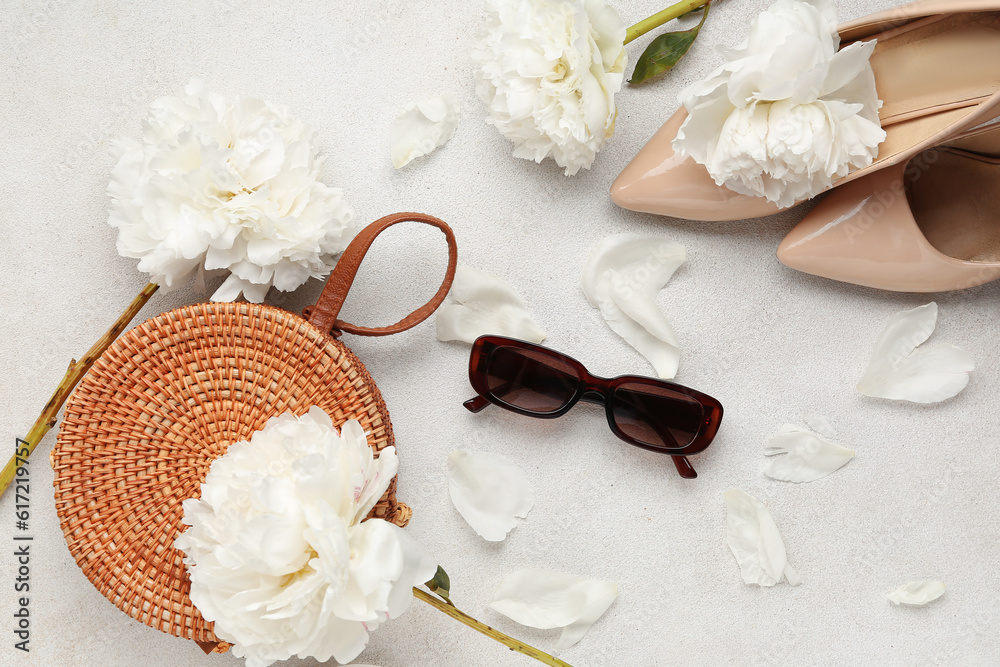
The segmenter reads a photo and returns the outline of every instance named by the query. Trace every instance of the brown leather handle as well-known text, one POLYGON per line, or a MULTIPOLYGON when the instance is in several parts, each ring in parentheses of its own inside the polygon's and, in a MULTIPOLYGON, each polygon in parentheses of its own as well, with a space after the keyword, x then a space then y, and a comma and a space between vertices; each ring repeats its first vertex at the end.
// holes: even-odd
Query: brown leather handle
POLYGON ((457 245, 453 231, 444 221, 432 216, 411 212, 405 212, 388 215, 370 224, 358 233, 341 256, 329 278, 316 304, 303 310, 303 316, 312 324, 325 333, 338 337, 344 332, 360 335, 381 336, 402 332, 424 321, 441 305, 452 285, 457 265, 457 245), (398 322, 385 327, 370 328, 353 325, 342 321, 337 318, 364 257, 377 236, 388 227, 406 221, 420 222, 437 227, 444 232, 448 247, 449 261, 444 281, 432 299, 426 304, 398 322))

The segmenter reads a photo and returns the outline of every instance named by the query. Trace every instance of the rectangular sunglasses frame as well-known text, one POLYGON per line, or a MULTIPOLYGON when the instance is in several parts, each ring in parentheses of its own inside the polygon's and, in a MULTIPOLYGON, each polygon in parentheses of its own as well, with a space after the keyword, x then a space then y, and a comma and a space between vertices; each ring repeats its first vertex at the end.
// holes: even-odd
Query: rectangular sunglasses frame
MULTIPOLYGON (((578 361, 564 354, 537 344, 496 335, 486 335, 478 338, 473 345, 470 358, 469 373, 470 381, 478 396, 465 402, 464 406, 472 412, 479 412, 491 403, 510 411, 530 417, 549 419, 561 417, 580 401, 604 405, 609 427, 618 438, 632 445, 671 456, 680 475, 685 478, 696 478, 697 474, 685 456, 703 452, 715 437, 722 419, 723 407, 715 398, 681 385, 661 379, 630 375, 606 378, 593 375, 578 361), (578 378, 576 390, 566 404, 553 411, 543 412, 524 409, 506 402, 493 393, 487 380, 490 360, 494 352, 501 348, 512 348, 545 354, 574 369, 578 378), (703 412, 700 426, 691 442, 683 446, 674 448, 651 445, 629 436, 617 424, 614 413, 616 389, 624 384, 637 384, 666 389, 691 398, 702 406, 703 412)), ((661 436, 673 437, 658 430, 661 436)))

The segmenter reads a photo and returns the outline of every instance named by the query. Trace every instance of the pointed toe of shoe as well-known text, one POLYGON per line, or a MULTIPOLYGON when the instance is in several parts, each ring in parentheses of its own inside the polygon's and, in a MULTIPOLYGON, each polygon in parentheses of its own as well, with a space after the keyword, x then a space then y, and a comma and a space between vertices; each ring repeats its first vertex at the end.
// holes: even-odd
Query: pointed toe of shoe
POLYGON ((618 176, 612 185, 610 193, 612 199, 617 205, 630 210, 699 221, 726 221, 761 217, 778 213, 781 209, 766 199, 739 194, 716 184, 705 168, 690 158, 678 156, 674 153, 672 143, 687 114, 682 108, 669 119, 618 176))
POLYGON ((903 177, 903 165, 879 171, 831 191, 784 239, 777 250, 778 259, 788 267, 807 273, 844 282, 893 291, 914 292, 934 292, 960 289, 976 284, 975 269, 967 263, 944 255, 927 241, 915 219, 906 195, 903 177))

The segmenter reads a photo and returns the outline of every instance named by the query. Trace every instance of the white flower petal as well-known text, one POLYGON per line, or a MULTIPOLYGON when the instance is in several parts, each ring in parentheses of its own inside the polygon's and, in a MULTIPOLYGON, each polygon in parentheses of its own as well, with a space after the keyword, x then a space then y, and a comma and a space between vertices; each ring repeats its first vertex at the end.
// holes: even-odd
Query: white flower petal
POLYGON ((585 589, 585 597, 582 610, 578 620, 564 627, 553 649, 556 652, 562 651, 571 647, 578 643, 590 628, 607 610, 617 597, 618 591, 616 583, 611 581, 589 580, 577 585, 585 589))
POLYGON ((644 328, 621 309, 611 290, 608 290, 609 298, 602 302, 601 312, 610 328, 648 360, 653 367, 658 377, 669 379, 675 377, 679 366, 680 352, 675 340, 664 340, 657 337, 644 328))
MULTIPOLYGON (((353 579, 360 584, 367 582, 367 587, 359 586, 357 590, 368 596, 368 600, 354 599, 354 604, 361 614, 371 615, 370 609, 383 610, 389 619, 396 618, 408 609, 413 598, 412 588, 428 581, 434 577, 437 567, 436 561, 402 528, 382 520, 373 519, 354 526, 351 531, 351 566, 353 579), (392 582, 391 588, 385 582, 392 582)), ((380 619, 365 618, 369 630, 377 629, 380 619)), ((345 596, 344 600, 350 602, 350 598, 345 596)))
POLYGON ((460 103, 456 97, 449 92, 442 95, 406 104, 398 113, 392 125, 390 132, 391 153, 393 166, 399 169, 414 159, 428 154, 447 142, 453 136, 458 124, 460 115, 460 103))
POLYGON ((763 586, 773 586, 784 579, 794 586, 800 583, 798 575, 788 563, 784 544, 775 524, 767 509, 760 501, 741 490, 733 488, 726 492, 725 499, 727 514, 726 536, 728 544, 736 559, 745 583, 763 586))
POLYGON ((234 274, 230 274, 211 296, 211 301, 218 302, 228 302, 235 301, 240 295, 244 288, 248 283, 234 274))
POLYGON ((387 597, 387 613, 389 618, 396 618, 408 609, 413 599, 412 588, 430 581, 435 576, 437 569, 437 561, 404 530, 393 524, 387 524, 392 528, 403 550, 404 557, 403 566, 399 576, 387 597))
POLYGON ((646 295, 656 295, 687 258, 684 246, 660 237, 644 237, 632 234, 619 234, 605 237, 589 253, 581 281, 584 291, 593 307, 599 308, 598 287, 605 279, 607 270, 615 270, 628 280, 630 289, 646 295))
POLYGON ((456 271, 451 294, 458 304, 446 304, 440 307, 436 316, 437 338, 442 341, 458 340, 471 343, 480 336, 486 334, 501 335, 537 343, 545 339, 545 333, 532 319, 525 305, 507 283, 481 270, 461 264, 456 271))
POLYGON ((656 300, 658 294, 686 258, 685 248, 679 244, 660 238, 623 234, 606 237, 589 253, 581 280, 581 286, 591 306, 599 309, 611 328, 651 362, 659 377, 671 379, 676 375, 680 355, 677 338, 672 327, 657 305, 656 300))
POLYGON ((814 433, 785 423, 778 433, 769 439, 765 455, 771 457, 764 472, 768 476, 778 480, 800 483, 813 481, 826 476, 842 467, 855 456, 855 452, 833 443, 814 433))
POLYGON ((829 417, 821 415, 807 415, 803 418, 806 425, 815 432, 827 438, 831 438, 836 436, 836 432, 829 417))
POLYGON ((392 480, 396 476, 398 469, 398 459, 395 454, 395 448, 391 446, 382 449, 377 459, 369 459, 363 464, 366 470, 366 483, 356 494, 357 510, 355 514, 355 521, 362 521, 381 498, 388 488, 392 480))
POLYGON ((488 0, 486 25, 472 55, 476 64, 477 94, 489 107, 488 123, 513 142, 515 156, 540 162, 551 156, 568 177, 590 167, 597 153, 614 131, 617 112, 614 96, 621 89, 627 57, 624 45, 626 26, 616 11, 602 0, 488 0))
POLYGON ((525 569, 505 575, 489 606, 522 625, 542 629, 564 628, 554 650, 561 651, 574 645, 580 640, 593 623, 603 615, 617 597, 617 584, 610 581, 582 578, 559 572, 537 569, 525 569))
POLYGON ((324 277, 354 234, 352 209, 343 199, 342 192, 319 181, 322 163, 313 130, 279 106, 252 99, 226 100, 207 91, 202 83, 192 80, 181 97, 167 97, 154 101, 144 127, 143 140, 118 142, 119 158, 107 189, 110 199, 109 224, 118 229, 117 250, 124 256, 139 259, 139 270, 150 274, 150 280, 166 288, 178 288, 200 269, 228 269, 235 277, 225 282, 213 296, 214 300, 234 300, 242 293, 247 300, 261 302, 272 285, 279 290, 294 290, 310 277, 324 277))
POLYGON ((704 166, 716 182, 744 195, 764 197, 784 208, 820 193, 852 170, 871 165, 886 134, 879 125, 879 103, 869 59, 875 42, 855 43, 838 52, 839 37, 836 31, 836 10, 833 0, 777 0, 751 24, 747 39, 738 47, 727 51, 729 60, 707 78, 684 89, 678 97, 689 113, 673 144, 678 157, 688 156, 704 166))
POLYGON ((524 471, 502 456, 460 449, 451 453, 448 458, 449 493, 455 507, 472 528, 487 541, 501 541, 528 513, 534 505, 534 494, 524 471))
POLYGON ((877 341, 866 371, 856 388, 859 392, 869 396, 923 403, 933 403, 943 401, 956 395, 964 389, 975 366, 972 355, 948 343, 938 343, 924 347, 918 347, 928 339, 936 327, 938 309, 935 301, 920 307, 898 313, 892 317, 877 341))
POLYGON ((931 580, 923 580, 910 582, 887 594, 887 598, 895 604, 899 605, 922 606, 939 598, 945 593, 945 586, 943 582, 931 580))

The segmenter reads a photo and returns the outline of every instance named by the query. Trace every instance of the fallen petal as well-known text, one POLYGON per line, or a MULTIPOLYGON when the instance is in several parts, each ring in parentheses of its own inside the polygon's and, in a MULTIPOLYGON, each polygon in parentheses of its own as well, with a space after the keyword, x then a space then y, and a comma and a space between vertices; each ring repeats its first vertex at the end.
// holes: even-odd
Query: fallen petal
POLYGON ((831 438, 836 436, 836 432, 829 417, 818 415, 808 415, 803 418, 806 426, 824 437, 831 438))
POLYGON ((586 588, 586 593, 583 610, 578 620, 564 627, 553 650, 557 652, 570 648, 579 642, 590 628, 607 610, 617 597, 618 592, 616 583, 610 581, 588 580, 577 586, 586 588))
POLYGON ((560 572, 531 568, 514 572, 504 577, 489 607, 523 625, 540 629, 564 628, 554 650, 561 651, 576 644, 596 620, 602 616, 617 597, 617 583, 609 581, 582 578, 560 572))
POLYGON ((650 333, 631 318, 618 306, 612 297, 602 303, 601 312, 610 328, 647 359, 653 367, 658 377, 669 379, 674 378, 678 370, 680 353, 675 337, 668 340, 659 339, 650 333))
POLYGON ((947 343, 938 343, 925 347, 919 347, 933 332, 936 326, 938 310, 936 302, 932 302, 920 307, 898 313, 892 317, 876 343, 869 365, 857 388, 860 393, 870 396, 921 403, 935 403, 951 398, 963 390, 969 381, 969 376, 975 365, 971 354, 947 343))
POLYGON ((909 582, 886 595, 888 599, 897 605, 922 606, 939 598, 945 593, 945 586, 943 582, 931 580, 909 582))
POLYGON ((505 458, 495 454, 458 449, 448 456, 449 493, 454 505, 461 515, 478 534, 488 541, 502 541, 519 522, 519 518, 525 518, 534 505, 534 495, 524 471, 505 458))
POLYGON ((630 234, 606 236, 589 254, 581 280, 581 286, 591 306, 599 309, 611 328, 651 362, 659 378, 673 378, 676 374, 679 362, 679 346, 674 330, 656 303, 656 297, 686 258, 685 248, 679 244, 657 237, 642 237, 630 234))
POLYGON ((855 456, 855 452, 827 440, 813 432, 802 429, 790 424, 784 424, 778 433, 769 439, 764 455, 771 457, 764 472, 768 476, 778 480, 800 483, 814 481, 828 475, 842 467, 855 456))
POLYGON ((460 102, 452 95, 446 92, 444 95, 409 103, 400 110, 392 125, 390 133, 391 151, 393 165, 397 170, 418 157, 428 154, 448 141, 454 134, 460 117, 460 102))
POLYGON ((440 307, 436 317, 437 338, 442 341, 459 340, 470 343, 480 336, 486 334, 502 335, 537 343, 545 339, 546 334, 532 319, 525 305, 507 283, 481 270, 464 265, 458 267, 451 291, 452 296, 459 304, 447 304, 440 307))
POLYGON ((788 563, 784 545, 776 526, 767 509, 760 501, 739 489, 730 489, 725 495, 727 514, 726 538, 739 566, 744 583, 765 586, 774 586, 784 578, 793 586, 800 584, 800 578, 788 563))

